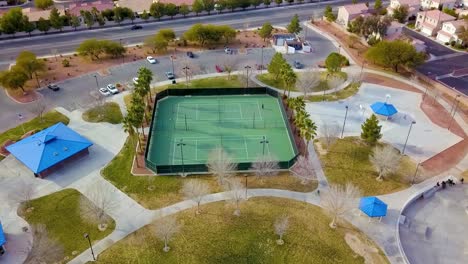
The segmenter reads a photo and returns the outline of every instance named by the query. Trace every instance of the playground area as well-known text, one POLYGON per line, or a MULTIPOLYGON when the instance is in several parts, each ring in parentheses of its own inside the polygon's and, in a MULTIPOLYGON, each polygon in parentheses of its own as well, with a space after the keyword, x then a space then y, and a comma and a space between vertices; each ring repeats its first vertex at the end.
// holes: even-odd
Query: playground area
POLYGON ((197 165, 205 167, 210 154, 215 148, 221 148, 228 153, 232 160, 239 164, 253 162, 266 155, 279 162, 289 162, 296 154, 280 104, 277 98, 264 94, 259 95, 199 96, 169 96, 159 101, 156 106, 155 115, 148 146, 147 163, 157 166, 165 166, 184 165, 184 171, 190 171, 190 165, 197 165))

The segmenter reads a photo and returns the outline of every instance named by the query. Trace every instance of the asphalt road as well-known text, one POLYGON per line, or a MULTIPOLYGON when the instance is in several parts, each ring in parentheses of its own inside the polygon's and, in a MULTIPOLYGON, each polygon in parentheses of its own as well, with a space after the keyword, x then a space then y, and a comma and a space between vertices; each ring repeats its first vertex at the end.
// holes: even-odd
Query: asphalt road
MULTIPOLYGON (((207 23, 229 25, 235 28, 254 27, 258 27, 268 21, 275 25, 288 24, 293 14, 298 14, 301 20, 309 19, 313 14, 318 15, 322 13, 325 6, 325 3, 317 3, 287 6, 282 7, 231 13, 227 13, 216 15, 197 17, 167 21, 155 22, 145 24, 143 30, 131 31, 129 26, 99 29, 87 31, 71 32, 60 34, 38 36, 30 38, 26 38, 6 40, 0 42, 0 68, 4 67, 14 61, 19 52, 25 50, 29 50, 40 56, 51 54, 53 49, 56 49, 59 54, 73 52, 80 43, 87 39, 94 38, 118 41, 122 38, 122 43, 127 44, 141 43, 149 35, 153 34, 162 28, 173 28, 177 35, 180 35, 194 24, 199 23, 207 23)), ((338 0, 334 1, 326 1, 326 3, 337 6, 352 2, 349 0, 338 0)))
POLYGON ((424 36, 419 33, 404 27, 402 31, 404 33, 412 37, 422 41, 425 43, 426 47, 426 51, 430 54, 437 57, 437 56, 441 56, 455 53, 456 52, 452 50, 437 42, 436 41, 424 36))

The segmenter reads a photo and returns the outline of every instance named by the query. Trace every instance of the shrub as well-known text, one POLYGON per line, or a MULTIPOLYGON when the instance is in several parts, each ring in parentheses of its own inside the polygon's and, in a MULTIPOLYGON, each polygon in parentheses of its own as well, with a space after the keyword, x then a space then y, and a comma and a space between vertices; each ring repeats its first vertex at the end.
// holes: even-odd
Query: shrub
POLYGON ((453 39, 450 43, 451 46, 454 47, 456 43, 453 39))
POLYGON ((449 44, 449 42, 445 42, 444 44, 448 46, 449 44))
POLYGON ((70 67, 70 61, 67 59, 63 59, 62 62, 63 67, 70 67))

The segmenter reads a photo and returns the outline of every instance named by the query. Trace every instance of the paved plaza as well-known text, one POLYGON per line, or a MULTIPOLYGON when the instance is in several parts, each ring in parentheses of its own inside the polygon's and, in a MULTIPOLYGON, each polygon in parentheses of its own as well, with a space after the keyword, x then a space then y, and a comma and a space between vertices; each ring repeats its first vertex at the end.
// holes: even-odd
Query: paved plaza
MULTIPOLYGON (((422 100, 422 95, 412 92, 387 87, 375 84, 363 83, 359 91, 356 95, 345 100, 334 102, 329 102, 309 103, 306 107, 312 118, 320 127, 324 122, 337 124, 342 129, 347 105, 349 108, 344 132, 344 136, 359 136, 361 132, 361 125, 372 113, 370 105, 378 101, 385 101, 389 95, 388 102, 393 104, 397 108, 399 112, 391 118, 387 120, 381 119, 380 123, 382 126, 383 141, 391 144, 402 151, 412 121, 416 122, 412 128, 405 151, 410 156, 418 162, 424 161, 455 144, 463 139, 449 131, 434 124, 419 107, 422 100)), ((320 138, 320 129, 317 134, 320 138)))

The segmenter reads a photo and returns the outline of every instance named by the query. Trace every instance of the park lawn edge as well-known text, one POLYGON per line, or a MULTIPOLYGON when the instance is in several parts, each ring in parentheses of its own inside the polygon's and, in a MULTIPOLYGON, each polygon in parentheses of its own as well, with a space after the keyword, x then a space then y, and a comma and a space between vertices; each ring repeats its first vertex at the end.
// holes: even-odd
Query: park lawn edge
POLYGON ((99 105, 86 110, 82 115, 84 121, 93 123, 106 122, 112 124, 118 124, 122 122, 123 116, 119 104, 112 102, 107 102, 102 105, 99 105))

